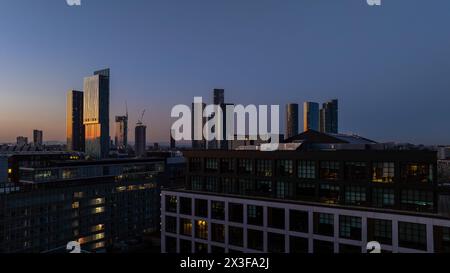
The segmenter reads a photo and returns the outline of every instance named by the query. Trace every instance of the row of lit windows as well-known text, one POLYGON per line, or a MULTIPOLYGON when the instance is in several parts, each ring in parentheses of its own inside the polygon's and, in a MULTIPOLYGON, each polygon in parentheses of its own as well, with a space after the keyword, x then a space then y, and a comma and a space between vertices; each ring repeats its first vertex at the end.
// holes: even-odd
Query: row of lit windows
MULTIPOLYGON (((180 218, 179 228, 177 228, 177 217, 165 216, 166 233, 179 234, 185 236, 193 236, 198 239, 209 240, 209 232, 211 232, 211 241, 225 243, 225 225, 217 223, 209 223, 205 220, 193 220, 186 218, 180 218), (193 224, 195 227, 193 231, 193 224)), ((426 225, 416 223, 398 222, 398 238, 400 247, 421 250, 427 250, 427 244, 426 225)), ((367 223, 368 235, 368 240, 373 240, 385 244, 392 245, 392 220, 374 219, 369 218, 367 223)), ((338 221, 338 236, 343 239, 362 240, 362 220, 360 217, 340 215, 338 221)), ((314 227, 313 233, 318 235, 334 237, 335 233, 334 220, 335 215, 324 213, 313 213, 314 227)), ((289 210, 290 225, 289 230, 298 232, 309 233, 308 217, 308 213, 296 210, 289 210)), ((274 228, 284 229, 284 209, 272 208, 268 208, 269 227, 274 228)), ((239 246, 243 247, 243 228, 238 227, 228 226, 228 236, 230 245, 239 246)), ((249 206, 249 217, 253 225, 262 225, 262 207, 254 206, 249 206), (260 221, 254 220, 259 217, 260 221)), ((256 232, 262 234, 262 231, 248 229, 248 237, 254 237, 256 232)), ((449 229, 444 227, 444 234, 442 237, 448 236, 449 229)), ((449 237, 445 242, 450 242, 449 237)), ((256 244, 256 242, 252 242, 251 244, 256 244)), ((259 249, 253 247, 248 248, 259 249)))
MULTIPOLYGON (((324 180, 342 180, 359 181, 370 180, 379 183, 390 183, 394 182, 396 178, 394 162, 373 162, 371 174, 369 177, 369 164, 366 162, 344 162, 344 167, 343 174, 341 174, 341 162, 337 161, 320 161, 317 169, 316 161, 297 161, 297 177, 305 179, 315 179, 318 177, 324 180)), ((406 163, 408 164, 402 164, 401 173, 401 177, 404 181, 413 182, 430 182, 434 181, 433 174, 433 164, 406 163)), ((234 171, 233 159, 228 159, 206 158, 206 171, 214 172, 218 172, 220 163, 222 173, 230 173, 234 171)), ((276 174, 279 176, 294 176, 294 160, 276 160, 276 174)), ((256 160, 256 175, 261 176, 270 177, 274 175, 273 164, 273 160, 262 160, 256 160)), ((249 159, 238 159, 238 173, 243 174, 253 174, 253 161, 249 159)), ((191 172, 198 172, 202 170, 202 158, 189 158, 191 172)))

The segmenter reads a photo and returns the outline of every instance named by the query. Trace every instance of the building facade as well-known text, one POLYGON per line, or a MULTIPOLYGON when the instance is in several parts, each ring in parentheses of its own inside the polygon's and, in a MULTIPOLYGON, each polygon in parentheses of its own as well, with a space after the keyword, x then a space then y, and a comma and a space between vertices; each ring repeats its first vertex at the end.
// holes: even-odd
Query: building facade
POLYGON ((334 141, 328 136, 317 136, 316 140, 309 139, 297 144, 299 148, 272 152, 250 151, 188 151, 184 153, 188 161, 186 186, 181 189, 167 189, 162 192, 162 251, 183 253, 198 252, 247 252, 254 253, 279 252, 329 253, 366 252, 367 242, 378 241, 384 252, 450 252, 450 219, 438 207, 439 193, 437 181, 436 152, 424 150, 399 150, 355 138, 354 143, 334 141))
POLYGON ((115 145, 117 149, 126 149, 128 145, 128 116, 116 116, 115 119, 115 145))
POLYGON ((320 111, 320 131, 324 133, 332 133, 336 134, 339 132, 338 117, 338 100, 335 99, 328 102, 324 103, 322 108, 320 111))
POLYGON ((159 231, 160 174, 164 173, 165 164, 163 159, 133 159, 86 161, 76 159, 76 155, 63 153, 57 154, 42 154, 30 154, 14 155, 9 157, 9 179, 15 185, 21 187, 18 191, 0 193, 0 253, 40 253, 53 252, 65 248, 68 242, 75 241, 79 242, 83 251, 90 252, 103 252, 111 250, 120 245, 137 240, 141 240, 144 234, 159 231))
POLYGON ((109 128, 109 108, 110 86, 110 73, 108 68, 104 70, 95 72, 94 76, 88 77, 84 79, 84 107, 83 111, 85 131, 85 153, 89 156, 96 159, 107 158, 109 154, 110 143, 109 128))
POLYGON ((43 131, 39 130, 35 130, 37 129, 33 130, 33 143, 35 146, 39 146, 43 145, 43 131))
POLYGON ((299 132, 299 105, 297 104, 288 104, 286 107, 286 132, 285 137, 288 138, 292 137, 298 134, 299 132))
POLYGON ((67 149, 69 151, 73 151, 84 152, 85 148, 85 133, 83 120, 84 96, 82 91, 70 90, 67 95, 66 118, 67 149))
POLYGON ((314 102, 305 102, 303 108, 304 114, 303 112, 304 120, 304 126, 303 130, 305 131, 312 130, 319 131, 320 129, 320 115, 319 104, 314 102))
POLYGON ((146 151, 146 131, 147 127, 141 123, 138 123, 135 128, 135 153, 137 157, 141 157, 145 155, 146 151))

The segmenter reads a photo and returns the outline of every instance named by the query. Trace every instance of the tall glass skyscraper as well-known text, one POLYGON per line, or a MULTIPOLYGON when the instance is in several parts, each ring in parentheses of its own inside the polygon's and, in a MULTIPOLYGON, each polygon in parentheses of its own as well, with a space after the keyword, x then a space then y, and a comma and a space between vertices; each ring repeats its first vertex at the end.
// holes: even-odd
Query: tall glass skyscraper
POLYGON ((294 103, 293 103, 286 105, 286 134, 285 138, 287 139, 292 137, 298 135, 299 131, 299 105, 294 103))
POLYGON ((335 99, 328 102, 324 103, 322 108, 320 111, 320 131, 326 133, 332 133, 337 134, 338 132, 338 101, 339 100, 335 99))
POLYGON ((303 129, 306 133, 306 131, 311 130, 319 131, 319 115, 320 117, 319 110, 319 104, 315 102, 305 102, 303 107, 304 113, 303 112, 304 120, 304 127, 303 129))
POLYGON ((75 151, 84 152, 85 148, 85 133, 83 121, 83 92, 81 91, 70 90, 67 95, 66 120, 67 143, 67 147, 68 151, 75 151))
POLYGON ((128 145, 128 116, 116 116, 115 119, 115 145, 117 149, 125 149, 128 145))
POLYGON ((85 136, 85 154, 93 158, 107 158, 109 153, 110 136, 109 135, 109 113, 110 79, 110 72, 109 68, 104 70, 96 71, 93 76, 84 79, 84 114, 85 136))

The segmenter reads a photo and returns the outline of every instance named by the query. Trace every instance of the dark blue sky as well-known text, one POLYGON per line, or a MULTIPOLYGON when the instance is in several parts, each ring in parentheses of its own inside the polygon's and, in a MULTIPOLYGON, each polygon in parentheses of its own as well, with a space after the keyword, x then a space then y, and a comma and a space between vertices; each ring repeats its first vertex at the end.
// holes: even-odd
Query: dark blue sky
POLYGON ((342 132, 353 132, 376 140, 421 143, 450 143, 450 106, 450 0, 383 0, 382 7, 371 7, 363 0, 82 0, 82 7, 68 7, 64 0, 1 0, 0 13, 0 141, 13 141, 17 135, 30 135, 33 127, 44 129, 46 140, 65 140, 65 93, 69 88, 82 89, 82 79, 97 69, 110 66, 112 75, 111 115, 123 114, 126 99, 130 109, 131 123, 135 122, 139 112, 146 107, 148 114, 145 120, 149 127, 149 141, 168 141, 171 107, 178 103, 189 104, 195 95, 211 100, 212 88, 226 88, 226 101, 247 104, 285 104, 289 102, 322 101, 333 98, 340 99, 340 128, 342 132))

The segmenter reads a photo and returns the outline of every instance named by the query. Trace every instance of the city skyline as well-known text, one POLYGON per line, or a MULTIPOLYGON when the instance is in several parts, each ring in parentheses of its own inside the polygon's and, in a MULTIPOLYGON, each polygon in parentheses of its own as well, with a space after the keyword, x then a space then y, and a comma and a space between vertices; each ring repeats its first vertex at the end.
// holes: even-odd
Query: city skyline
MULTIPOLYGON (((355 133, 380 141, 412 142, 418 144, 449 144, 450 128, 445 128, 445 117, 450 113, 445 101, 449 100, 450 81, 447 75, 450 70, 449 36, 444 26, 450 23, 445 11, 450 7, 450 3, 438 1, 426 5, 421 1, 402 1, 383 3, 382 8, 369 7, 362 1, 341 1, 337 3, 318 1, 311 3, 259 1, 257 6, 252 3, 210 3, 206 1, 165 3, 161 1, 136 1, 125 5, 120 1, 104 1, 86 2, 80 7, 69 7, 62 1, 18 1, 2 8, 0 12, 0 27, 5 34, 0 40, 4 46, 0 52, 0 93, 4 99, 0 103, 0 142, 14 143, 17 136, 26 136, 31 140, 33 128, 39 128, 45 132, 45 141, 65 141, 65 105, 66 93, 68 89, 82 90, 82 78, 90 71, 109 66, 114 72, 111 83, 111 103, 110 120, 123 113, 123 101, 128 101, 130 108, 130 124, 135 124, 141 110, 147 109, 148 142, 169 142, 170 110, 173 105, 190 103, 194 96, 201 95, 212 102, 211 91, 215 88, 226 89, 227 100, 239 104, 285 104, 293 102, 301 105, 306 101, 325 101, 336 97, 340 103, 340 132, 355 133), (105 32, 88 22, 94 18, 104 22, 105 32), (82 40, 85 35, 92 37, 92 43, 74 45, 73 41, 82 40), (18 24, 13 14, 22 13, 24 19, 18 24), (19 80, 27 74, 27 81, 19 80)), ((128 139, 135 139, 132 129, 128 139)), ((281 132, 286 128, 283 118, 281 132)))

